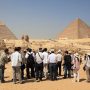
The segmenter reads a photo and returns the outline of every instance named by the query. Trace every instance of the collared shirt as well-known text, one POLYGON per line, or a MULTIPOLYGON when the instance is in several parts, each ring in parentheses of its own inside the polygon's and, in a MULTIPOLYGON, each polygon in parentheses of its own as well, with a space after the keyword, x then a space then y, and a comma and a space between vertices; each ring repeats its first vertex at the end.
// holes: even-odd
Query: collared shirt
POLYGON ((7 53, 6 55, 4 51, 2 54, 1 52, 0 59, 0 65, 6 65, 4 64, 8 62, 8 58, 7 53))
POLYGON ((29 52, 27 52, 25 56, 26 59, 30 56, 28 55, 32 53, 29 52))
POLYGON ((27 52, 25 56, 26 60, 29 56, 29 54, 32 54, 35 59, 35 54, 32 52, 27 52))
POLYGON ((62 55, 61 54, 57 54, 56 57, 57 61, 62 61, 62 55))
POLYGON ((16 51, 17 52, 12 53, 11 56, 11 62, 12 66, 21 66, 22 58, 20 53, 16 51))
POLYGON ((56 58, 56 54, 52 53, 51 53, 48 58, 49 63, 56 63, 57 62, 56 58))
POLYGON ((38 52, 37 54, 36 52, 36 62, 39 64, 43 62, 43 57, 42 52, 38 52))
POLYGON ((44 52, 42 53, 43 57, 43 63, 48 63, 48 53, 46 52, 44 52))

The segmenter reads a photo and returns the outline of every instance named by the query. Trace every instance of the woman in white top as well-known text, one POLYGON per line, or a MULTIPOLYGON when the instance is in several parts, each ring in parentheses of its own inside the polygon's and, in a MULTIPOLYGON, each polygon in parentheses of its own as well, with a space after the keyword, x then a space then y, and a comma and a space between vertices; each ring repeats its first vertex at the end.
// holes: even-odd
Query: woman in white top
POLYGON ((79 82, 79 74, 80 64, 80 60, 79 55, 80 54, 76 53, 73 61, 72 60, 73 66, 72 67, 74 75, 74 82, 77 82, 75 81, 79 82))

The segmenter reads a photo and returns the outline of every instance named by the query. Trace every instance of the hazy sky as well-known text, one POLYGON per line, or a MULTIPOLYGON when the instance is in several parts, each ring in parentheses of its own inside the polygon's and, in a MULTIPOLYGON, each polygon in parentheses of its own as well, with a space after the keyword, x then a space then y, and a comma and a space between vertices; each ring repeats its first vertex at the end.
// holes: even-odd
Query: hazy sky
POLYGON ((22 35, 23 34, 28 34, 30 37, 35 38, 46 38, 51 39, 49 38, 54 38, 71 22, 75 19, 79 17, 80 18, 84 21, 89 25, 90 25, 90 0, 0 0, 0 20, 4 22, 11 30, 16 36, 20 38, 22 35))

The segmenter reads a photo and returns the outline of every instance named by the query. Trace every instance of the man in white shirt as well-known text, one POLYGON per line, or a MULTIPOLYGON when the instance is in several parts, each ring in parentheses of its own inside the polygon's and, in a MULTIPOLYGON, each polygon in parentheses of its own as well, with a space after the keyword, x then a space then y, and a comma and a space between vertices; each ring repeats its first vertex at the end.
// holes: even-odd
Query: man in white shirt
POLYGON ((43 61, 42 48, 39 48, 39 52, 36 53, 36 61, 35 65, 36 75, 36 81, 38 81, 42 80, 43 72, 43 61))
POLYGON ((49 65, 50 75, 50 79, 53 80, 57 80, 57 70, 56 65, 57 61, 56 58, 56 54, 54 52, 54 48, 53 50, 52 48, 51 53, 48 58, 49 65))
POLYGON ((11 55, 11 61, 13 72, 13 81, 15 85, 16 83, 17 76, 18 74, 18 78, 21 85, 22 84, 21 73, 20 71, 21 67, 22 58, 20 52, 21 48, 17 47, 15 49, 15 53, 14 51, 11 55))
POLYGON ((45 67, 43 67, 45 75, 45 78, 49 77, 48 76, 48 57, 47 48, 44 48, 42 55, 43 55, 43 66, 45 67))
POLYGON ((58 50, 58 52, 56 56, 57 62, 57 73, 60 77, 61 75, 61 69, 62 57, 61 50, 58 50), (59 73, 58 71, 59 68, 59 73))

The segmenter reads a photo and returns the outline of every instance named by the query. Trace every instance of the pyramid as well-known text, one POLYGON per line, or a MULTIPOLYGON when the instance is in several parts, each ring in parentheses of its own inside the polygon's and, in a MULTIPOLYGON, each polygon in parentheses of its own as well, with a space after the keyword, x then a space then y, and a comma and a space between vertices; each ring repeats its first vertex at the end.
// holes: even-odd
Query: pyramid
POLYGON ((78 18, 79 19, 77 19, 70 24, 59 36, 59 40, 61 38, 74 39, 79 39, 86 38, 90 38, 90 28, 85 22, 78 18))
POLYGON ((3 22, 0 22, 0 40, 5 39, 18 39, 16 37, 9 29, 3 22))

